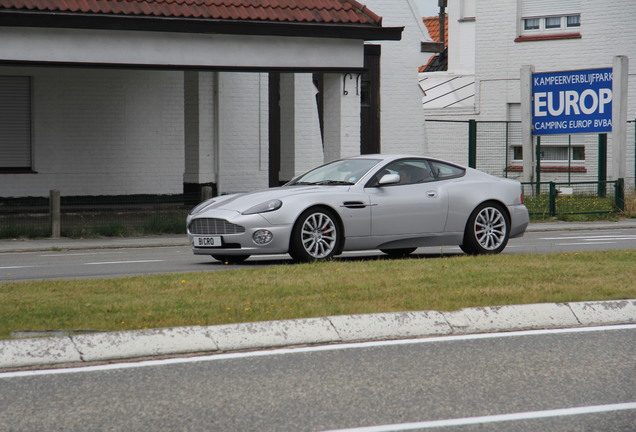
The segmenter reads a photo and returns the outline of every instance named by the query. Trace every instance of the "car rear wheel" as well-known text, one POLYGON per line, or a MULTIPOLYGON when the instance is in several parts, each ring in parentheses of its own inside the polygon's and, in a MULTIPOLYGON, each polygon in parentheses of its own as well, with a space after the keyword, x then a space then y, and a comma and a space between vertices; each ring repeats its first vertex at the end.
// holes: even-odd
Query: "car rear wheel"
POLYGON ((323 260, 331 259, 339 249, 338 247, 342 239, 341 229, 334 213, 328 209, 322 208, 311 208, 302 213, 295 224, 290 241, 290 248, 289 252, 293 259, 304 262, 323 260))
POLYGON ((510 224, 509 218, 506 212, 501 205, 494 203, 483 203, 475 209, 468 220, 464 235, 463 244, 459 246, 465 253, 473 255, 482 254, 496 254, 501 252, 506 246, 509 238, 510 224))
POLYGON ((382 252, 388 255, 393 258, 400 258, 405 257, 409 255, 414 252, 417 248, 401 248, 399 249, 381 249, 381 253, 382 252))
POLYGON ((212 257, 216 260, 220 261, 225 264, 238 264, 243 262, 247 259, 248 259, 250 255, 228 256, 230 255, 212 255, 212 257))

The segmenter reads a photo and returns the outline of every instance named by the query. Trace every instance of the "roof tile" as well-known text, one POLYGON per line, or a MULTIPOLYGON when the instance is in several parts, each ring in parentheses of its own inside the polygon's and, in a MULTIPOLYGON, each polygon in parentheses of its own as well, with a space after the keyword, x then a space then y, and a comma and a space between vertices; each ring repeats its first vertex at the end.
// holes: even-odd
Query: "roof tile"
POLYGON ((355 0, 0 0, 0 9, 11 10, 37 10, 41 11, 107 15, 157 16, 162 17, 195 17, 203 19, 243 20, 292 22, 305 23, 328 23, 363 24, 380 26, 382 19, 355 0))
MULTIPOLYGON (((436 42, 440 42, 440 24, 438 15, 431 17, 424 17, 423 21, 427 29, 432 40, 436 42)), ((445 21, 444 36, 445 46, 448 46, 448 16, 446 16, 445 21)))

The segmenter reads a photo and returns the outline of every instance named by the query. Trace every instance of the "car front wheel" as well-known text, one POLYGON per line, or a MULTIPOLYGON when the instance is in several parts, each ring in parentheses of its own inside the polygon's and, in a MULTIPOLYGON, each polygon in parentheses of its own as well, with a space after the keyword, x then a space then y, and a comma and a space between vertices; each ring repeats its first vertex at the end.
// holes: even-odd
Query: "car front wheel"
POLYGON ((508 215, 501 205, 494 203, 484 203, 477 207, 473 212, 468 220, 464 235, 463 244, 459 246, 465 253, 473 255, 482 254, 495 254, 499 253, 506 247, 509 237, 509 229, 510 223, 508 215))
POLYGON ((340 227, 334 213, 328 209, 320 208, 312 208, 303 212, 294 225, 290 242, 290 254, 294 260, 305 262, 331 259, 336 253, 342 236, 340 227))

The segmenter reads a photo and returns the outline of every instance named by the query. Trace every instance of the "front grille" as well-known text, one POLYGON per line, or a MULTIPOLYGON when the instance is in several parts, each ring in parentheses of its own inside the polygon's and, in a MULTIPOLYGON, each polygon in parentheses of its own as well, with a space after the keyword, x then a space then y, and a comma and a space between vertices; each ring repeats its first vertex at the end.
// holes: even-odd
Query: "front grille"
POLYGON ((209 218, 199 218, 193 220, 188 227, 190 234, 213 235, 218 235, 239 234, 245 232, 245 227, 231 223, 223 219, 209 218))

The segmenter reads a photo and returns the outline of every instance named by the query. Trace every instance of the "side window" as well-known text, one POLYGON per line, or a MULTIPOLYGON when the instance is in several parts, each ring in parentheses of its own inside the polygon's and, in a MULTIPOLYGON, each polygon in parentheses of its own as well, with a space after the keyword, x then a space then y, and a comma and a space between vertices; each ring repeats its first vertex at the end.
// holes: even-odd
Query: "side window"
POLYGON ((431 168, 427 160, 419 159, 406 159, 393 162, 380 171, 370 183, 377 185, 381 177, 387 174, 398 174, 400 177, 400 181, 396 185, 404 185, 420 183, 434 180, 431 168))
POLYGON ((438 180, 442 180, 459 177, 463 176, 465 173, 465 169, 457 166, 452 165, 437 161, 429 161, 431 166, 433 175, 438 180))

